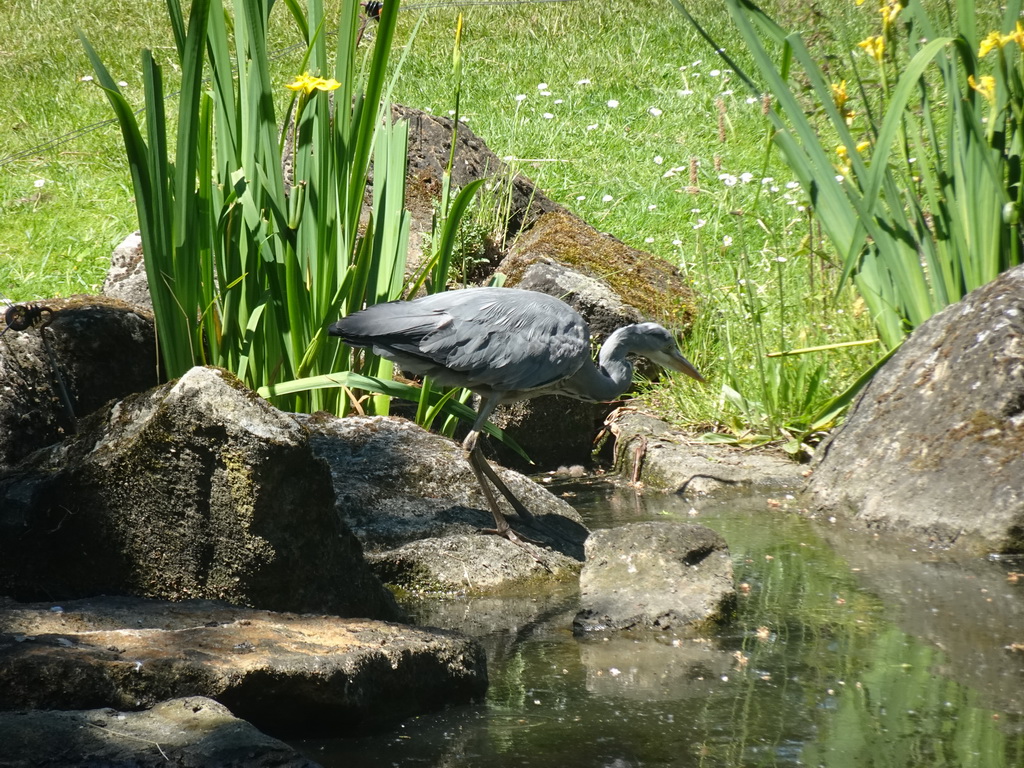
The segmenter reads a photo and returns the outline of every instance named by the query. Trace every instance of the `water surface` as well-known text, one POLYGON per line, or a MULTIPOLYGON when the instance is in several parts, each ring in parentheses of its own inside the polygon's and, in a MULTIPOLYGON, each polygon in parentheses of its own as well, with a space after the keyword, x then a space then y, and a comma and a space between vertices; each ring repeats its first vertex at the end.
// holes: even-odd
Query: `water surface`
POLYGON ((577 608, 574 588, 512 598, 429 601, 412 607, 420 622, 462 630, 479 638, 487 648, 491 683, 486 702, 411 720, 389 732, 360 738, 302 742, 298 747, 325 766, 556 766, 560 768, 667 766, 834 766, 838 768, 1024 767, 1024 575, 1024 563, 1011 558, 960 560, 802 517, 784 508, 794 501, 760 495, 697 502, 586 485, 564 490, 593 529, 646 520, 698 522, 718 530, 730 544, 740 595, 736 619, 714 636, 698 640, 575 639, 569 629, 577 608))

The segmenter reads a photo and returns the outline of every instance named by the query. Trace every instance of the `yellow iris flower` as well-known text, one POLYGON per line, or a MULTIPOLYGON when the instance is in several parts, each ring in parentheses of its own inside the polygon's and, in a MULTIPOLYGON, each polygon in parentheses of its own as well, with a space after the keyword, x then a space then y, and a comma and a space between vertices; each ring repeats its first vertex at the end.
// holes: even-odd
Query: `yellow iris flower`
POLYGON ((885 49, 885 39, 881 36, 870 36, 856 45, 861 48, 880 64, 882 63, 885 49))
POLYGON ((314 90, 327 91, 332 91, 340 88, 340 83, 333 78, 329 79, 313 76, 309 72, 305 72, 301 75, 297 76, 292 83, 288 83, 285 87, 295 91, 300 91, 307 95, 311 94, 314 90))
POLYGON ((994 77, 990 75, 983 75, 977 81, 973 75, 968 75, 968 82, 969 86, 982 95, 990 104, 994 105, 996 100, 996 81, 994 77))

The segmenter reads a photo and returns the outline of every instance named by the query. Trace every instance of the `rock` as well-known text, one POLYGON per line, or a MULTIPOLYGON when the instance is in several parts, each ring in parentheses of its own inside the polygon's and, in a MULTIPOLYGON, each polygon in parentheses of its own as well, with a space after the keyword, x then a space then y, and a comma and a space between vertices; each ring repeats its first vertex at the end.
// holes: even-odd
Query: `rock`
POLYGON ((141 234, 137 231, 127 236, 115 249, 112 254, 110 267, 105 277, 102 291, 104 296, 114 298, 136 307, 143 308, 152 314, 153 310, 143 256, 141 234))
POLYGON ((116 301, 94 297, 73 297, 37 303, 33 306, 49 308, 37 325, 20 331, 8 327, 0 343, 0 458, 0 466, 14 464, 34 451, 53 444, 76 430, 78 421, 109 401, 156 386, 157 378, 157 353, 152 318, 116 301))
POLYGON ((59 613, 51 611, 52 603, 9 607, 0 613, 4 633, 0 635, 0 709, 89 709, 99 707, 134 710, 182 696, 209 696, 266 732, 291 735, 328 735, 351 734, 453 704, 465 703, 483 696, 487 685, 486 662, 479 644, 455 633, 366 620, 260 611, 203 603, 172 604, 120 599, 108 616, 106 598, 61 603, 59 613), (130 617, 129 627, 112 628, 122 616, 130 617))
POLYGON ((0 472, 0 492, 6 500, 0 511, 0 592, 21 599, 68 599, 106 593, 171 599, 212 598, 253 607, 393 619, 402 615, 392 597, 366 568, 358 541, 337 517, 329 469, 310 451, 305 430, 292 418, 251 393, 225 371, 196 367, 176 381, 98 410, 76 436, 36 454, 14 468, 0 472))
POLYGON ((747 450, 732 446, 702 443, 689 438, 658 419, 631 409, 623 408, 615 412, 608 420, 609 431, 614 439, 615 467, 622 476, 655 489, 692 496, 735 492, 744 494, 754 487, 769 490, 797 490, 803 486, 805 467, 780 453, 747 450))
POLYGON ((679 634, 692 634, 723 620, 728 616, 735 601, 732 565, 726 542, 714 531, 703 526, 665 522, 644 522, 594 532, 586 542, 586 561, 580 578, 581 606, 573 625, 575 634, 628 629, 665 631, 679 634))
POLYGON ((852 407, 845 423, 818 451, 808 489, 810 506, 816 511, 847 516, 862 526, 910 533, 935 545, 1024 552, 1024 265, 1010 270, 924 322, 870 381, 852 407))
POLYGON ((83 711, 26 711, 0 713, 0 764, 6 768, 37 768, 67 766, 102 766, 106 768, 161 768, 165 766, 202 766, 206 768, 314 768, 317 764, 305 758, 287 744, 264 734, 245 721, 237 719, 222 705, 208 698, 194 696, 160 703, 145 711, 124 713, 108 708, 83 711))
POLYGON ((619 326, 642 319, 658 322, 671 329, 686 330, 692 325, 696 310, 696 294, 676 268, 663 259, 628 246, 608 234, 601 233, 568 211, 560 210, 543 215, 528 232, 520 237, 499 269, 507 278, 507 285, 553 292, 579 311, 587 319, 595 338, 601 341, 619 326))
MULTIPOLYGON (((483 265, 487 276, 493 271, 505 249, 505 244, 511 242, 523 231, 530 228, 542 214, 562 208, 549 199, 524 176, 513 173, 465 123, 458 125, 455 156, 452 166, 452 190, 456 191, 478 179, 490 179, 481 194, 493 197, 495 209, 507 211, 506 221, 497 223, 501 229, 497 243, 483 244, 488 251, 476 255, 489 262, 483 265)), ((419 265, 422 260, 423 244, 429 240, 442 188, 444 174, 450 158, 453 123, 451 119, 400 105, 393 105, 393 118, 409 121, 409 141, 405 204, 411 215, 409 254, 410 265, 419 265)))
POLYGON ((340 516, 361 541, 376 572, 391 585, 419 592, 465 592, 478 594, 517 590, 533 580, 574 577, 579 570, 587 531, 575 510, 537 484, 515 472, 495 467, 502 480, 538 519, 542 528, 523 524, 508 509, 513 528, 544 543, 546 548, 532 546, 520 547, 500 537, 480 535, 481 528, 493 527, 493 518, 462 448, 449 439, 431 434, 404 419, 385 417, 350 417, 339 419, 322 414, 298 419, 310 429, 312 450, 330 464, 340 516))

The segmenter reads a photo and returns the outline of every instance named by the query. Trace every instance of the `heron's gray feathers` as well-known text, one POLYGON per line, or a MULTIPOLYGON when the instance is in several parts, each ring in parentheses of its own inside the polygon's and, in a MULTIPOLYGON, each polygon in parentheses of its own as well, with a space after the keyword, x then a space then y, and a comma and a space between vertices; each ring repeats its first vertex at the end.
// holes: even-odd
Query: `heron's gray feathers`
POLYGON ((375 353, 392 360, 408 371, 432 376, 442 384, 495 393, 525 392, 545 386, 575 374, 590 358, 589 329, 581 316, 557 298, 534 292, 511 289, 479 288, 436 294, 418 299, 375 305, 340 320, 329 331, 353 346, 371 347, 375 353))

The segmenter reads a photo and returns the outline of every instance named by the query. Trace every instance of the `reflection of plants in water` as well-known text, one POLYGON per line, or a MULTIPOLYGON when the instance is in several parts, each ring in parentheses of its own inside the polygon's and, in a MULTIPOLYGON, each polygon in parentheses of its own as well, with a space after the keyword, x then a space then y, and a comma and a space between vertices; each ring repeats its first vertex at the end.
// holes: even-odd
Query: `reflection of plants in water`
POLYGON ((804 525, 784 523, 783 537, 777 529, 755 544, 749 529, 729 532, 730 522, 714 523, 742 554, 735 565, 741 596, 734 634, 723 639, 727 646, 736 648, 739 662, 732 674, 730 696, 704 702, 706 765, 756 765, 799 764, 840 768, 942 766, 1024 766, 1024 733, 1007 738, 990 710, 983 709, 975 692, 934 671, 944 661, 942 652, 892 627, 880 599, 862 590, 848 565, 804 525), (754 546, 739 550, 739 542, 754 546))

